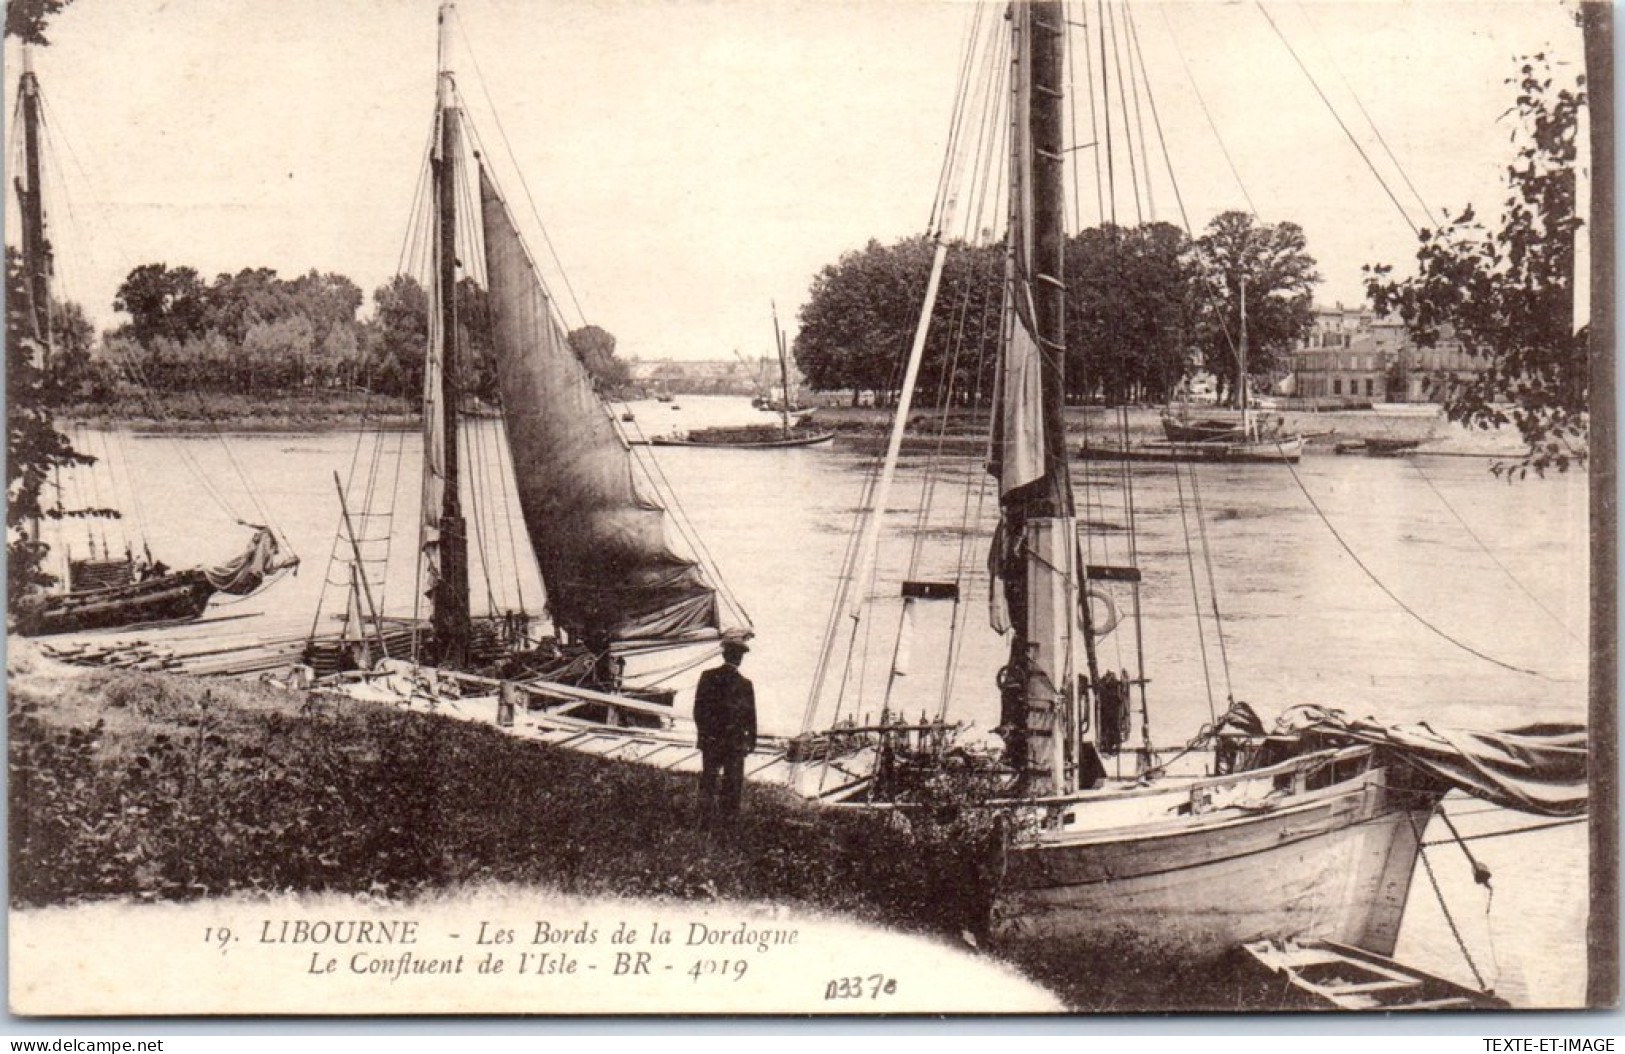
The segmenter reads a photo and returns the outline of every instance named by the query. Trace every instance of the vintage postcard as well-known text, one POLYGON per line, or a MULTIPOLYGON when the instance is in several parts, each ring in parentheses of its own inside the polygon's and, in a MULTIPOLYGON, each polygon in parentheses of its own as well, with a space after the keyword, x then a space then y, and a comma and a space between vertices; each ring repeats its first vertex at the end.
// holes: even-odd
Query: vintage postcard
POLYGON ((9 1010, 18 1018, 203 1015, 961 1014, 1586 1009, 1616 1002, 1613 805, 1587 778, 1613 762, 1612 675, 1612 549, 1612 135, 1610 10, 1575 3, 811 0, 464 0, 12 0, 6 11, 7 197, 9 1010))

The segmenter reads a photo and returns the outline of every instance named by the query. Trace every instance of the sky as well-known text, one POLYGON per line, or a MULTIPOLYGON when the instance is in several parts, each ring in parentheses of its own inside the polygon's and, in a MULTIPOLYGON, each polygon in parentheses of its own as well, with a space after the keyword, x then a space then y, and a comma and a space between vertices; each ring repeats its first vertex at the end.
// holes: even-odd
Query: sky
MULTIPOLYGON (((501 176, 535 256, 561 260, 569 287, 551 278, 572 325, 591 321, 615 334, 623 358, 723 359, 770 352, 773 305, 790 333, 814 275, 844 252, 925 232, 944 152, 964 39, 976 10, 963 0, 461 0, 451 61, 475 126, 501 176)), ((345 273, 369 293, 400 267, 434 104, 437 4, 432 0, 76 0, 47 27, 52 46, 34 52, 56 158, 46 180, 62 295, 79 301, 102 328, 120 322, 110 303, 125 273, 144 262, 192 266, 205 276, 265 265, 289 277, 313 269, 345 273)), ((1516 55, 1544 51, 1578 73, 1582 44, 1568 4, 1542 1, 1344 0, 1132 2, 1132 7, 1068 6, 1076 21, 1110 18, 1125 41, 1131 15, 1151 88, 1138 122, 1152 128, 1152 102, 1168 149, 1146 147, 1153 180, 1137 203, 1119 174, 1116 218, 1182 221, 1165 168, 1171 165, 1192 226, 1250 202, 1264 222, 1299 222, 1324 279, 1317 301, 1357 303, 1362 263, 1412 261, 1416 237, 1264 15, 1272 18, 1418 223, 1422 211, 1385 156, 1390 150, 1431 211, 1498 207, 1512 150, 1506 112, 1516 55)), ((8 123, 21 51, 8 39, 5 54, 8 123)), ((1094 223, 1096 194, 1089 182, 1083 219, 1094 223)), ((15 240, 15 202, 7 201, 8 242, 15 240)))

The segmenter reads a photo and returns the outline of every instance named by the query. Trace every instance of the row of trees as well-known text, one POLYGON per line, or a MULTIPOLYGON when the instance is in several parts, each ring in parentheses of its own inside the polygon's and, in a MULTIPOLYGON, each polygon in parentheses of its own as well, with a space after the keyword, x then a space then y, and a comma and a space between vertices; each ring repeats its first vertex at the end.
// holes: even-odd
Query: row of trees
MULTIPOLYGON (((5 324, 8 439, 8 592, 12 598, 52 582, 43 569, 46 548, 34 537, 30 526, 45 516, 116 516, 114 509, 47 510, 41 495, 50 474, 59 467, 91 464, 54 425, 55 414, 72 403, 117 400, 130 386, 159 391, 250 391, 271 394, 313 386, 361 385, 411 401, 421 392, 429 329, 429 297, 411 276, 398 275, 374 291, 374 317, 359 322, 360 288, 342 275, 311 273, 286 281, 269 269, 250 269, 204 284, 192 268, 150 264, 134 269, 119 289, 114 306, 130 314, 130 321, 103 336, 101 349, 84 309, 72 302, 52 301, 50 344, 36 339, 20 252, 8 245, 5 256, 5 324)), ((487 294, 467 279, 457 289, 467 357, 464 390, 491 402, 497 397, 487 294)), ((628 384, 629 367, 615 356, 616 339, 601 327, 589 325, 570 332, 568 342, 603 391, 628 384)))
POLYGON ((179 389, 259 391, 329 385, 354 381, 362 339, 355 317, 364 300, 361 289, 345 276, 314 271, 288 281, 269 268, 246 269, 205 282, 192 267, 150 263, 132 269, 117 291, 112 307, 128 314, 131 320, 109 336, 108 357, 133 369, 145 384, 161 390, 179 389))
MULTIPOLYGON (((1238 345, 1243 288, 1246 296, 1249 375, 1266 377, 1278 368, 1279 358, 1312 323, 1312 288, 1320 280, 1300 227, 1293 223, 1259 224, 1246 212, 1225 212, 1196 240, 1168 223, 1090 228, 1071 238, 1066 247, 1068 390, 1073 400, 1165 401, 1198 362, 1214 373, 1225 393, 1235 392, 1240 365, 1238 345)), ((918 237, 886 247, 874 242, 819 272, 801 314, 795 359, 817 389, 895 393, 930 269, 932 246, 918 237)), ((1003 246, 953 245, 947 259, 920 375, 924 390, 953 390, 955 403, 968 404, 989 396, 1005 267, 1003 246)))
MULTIPOLYGON (((118 289, 113 307, 129 315, 129 321, 105 336, 101 355, 92 357, 93 334, 83 312, 68 304, 57 332, 70 356, 59 361, 58 379, 79 398, 94 401, 111 397, 121 376, 145 389, 157 391, 228 391, 272 394, 319 388, 357 387, 410 400, 420 393, 429 328, 429 296, 413 276, 399 274, 373 292, 373 317, 357 319, 364 300, 361 289, 346 276, 315 271, 287 280, 268 268, 247 269, 205 282, 194 268, 152 263, 134 268, 118 289)), ((467 366, 462 381, 465 391, 491 402, 497 395, 487 293, 466 277, 457 292, 467 366)), ((629 369, 614 356, 615 338, 599 327, 586 326, 570 334, 570 342, 603 388, 625 384, 629 369)))

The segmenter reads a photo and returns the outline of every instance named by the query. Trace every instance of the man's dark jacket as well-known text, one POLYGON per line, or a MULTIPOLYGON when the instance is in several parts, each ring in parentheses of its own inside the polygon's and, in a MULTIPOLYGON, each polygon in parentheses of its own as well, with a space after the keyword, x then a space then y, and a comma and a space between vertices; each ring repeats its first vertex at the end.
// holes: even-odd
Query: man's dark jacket
POLYGON ((694 715, 698 731, 698 747, 704 754, 747 754, 755 748, 757 727, 753 684, 734 665, 726 664, 703 672, 697 688, 694 715))

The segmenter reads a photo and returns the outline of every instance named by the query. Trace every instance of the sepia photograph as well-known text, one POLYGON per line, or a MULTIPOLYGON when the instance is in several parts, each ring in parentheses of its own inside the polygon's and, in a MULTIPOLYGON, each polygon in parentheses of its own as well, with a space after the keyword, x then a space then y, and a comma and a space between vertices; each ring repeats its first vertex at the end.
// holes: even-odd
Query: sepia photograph
POLYGON ((1613 7, 1561 0, 7 0, 6 210, 8 1007, 13 1019, 521 1015, 1089 1015, 1316 1012, 1328 1023, 1617 1007, 1613 7))

